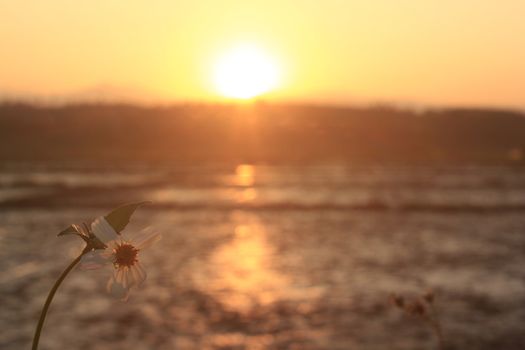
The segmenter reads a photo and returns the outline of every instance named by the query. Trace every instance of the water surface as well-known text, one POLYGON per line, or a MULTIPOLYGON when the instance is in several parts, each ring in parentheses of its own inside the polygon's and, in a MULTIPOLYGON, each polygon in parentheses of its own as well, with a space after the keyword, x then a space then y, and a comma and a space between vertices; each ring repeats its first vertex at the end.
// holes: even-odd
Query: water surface
POLYGON ((193 167, 157 166, 97 167, 84 164, 54 166, 6 165, 0 173, 0 298, 2 306, 0 321, 0 349, 28 348, 43 300, 57 275, 81 249, 81 243, 73 237, 56 238, 56 233, 71 223, 81 222, 105 213, 116 203, 152 199, 156 204, 140 210, 124 233, 132 235, 144 229, 162 231, 163 241, 141 255, 148 272, 148 281, 132 294, 127 304, 116 301, 105 293, 105 283, 111 271, 74 271, 59 291, 44 330, 41 349, 418 349, 434 347, 432 334, 420 321, 402 315, 387 303, 391 292, 415 295, 432 287, 450 349, 522 349, 525 345, 523 332, 525 292, 525 215, 525 170, 512 168, 357 168, 331 165, 298 167, 227 165, 193 167))

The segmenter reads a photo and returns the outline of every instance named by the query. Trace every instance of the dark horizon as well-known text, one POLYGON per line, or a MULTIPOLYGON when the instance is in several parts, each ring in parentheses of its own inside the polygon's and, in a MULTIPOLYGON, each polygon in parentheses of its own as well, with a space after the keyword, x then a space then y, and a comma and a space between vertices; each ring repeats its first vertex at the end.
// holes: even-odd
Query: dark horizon
POLYGON ((36 108, 64 108, 78 106, 105 106, 109 107, 122 106, 150 109, 179 107, 184 106, 220 106, 224 107, 233 106, 245 107, 256 106, 261 104, 274 106, 291 107, 331 108, 340 109, 359 109, 384 108, 417 112, 451 110, 467 110, 512 112, 525 114, 525 105, 521 107, 510 105, 488 104, 443 104, 429 103, 422 101, 397 101, 385 99, 353 100, 335 102, 311 99, 285 99, 281 100, 267 99, 261 96, 249 100, 227 99, 213 101, 202 99, 165 99, 139 100, 131 98, 118 98, 107 96, 93 98, 89 97, 72 98, 68 97, 51 97, 27 96, 23 95, 19 97, 7 94, 3 96, 0 92, 0 108, 6 106, 22 106, 36 108))
POLYGON ((398 108, 386 105, 349 107, 281 104, 259 102, 250 104, 185 104, 151 107, 126 104, 75 104, 51 107, 16 103, 0 103, 0 159, 7 161, 63 161, 72 160, 181 162, 286 163, 420 164, 424 165, 469 164, 513 165, 521 164, 525 148, 525 116, 523 112, 501 109, 438 109, 416 110, 398 108))

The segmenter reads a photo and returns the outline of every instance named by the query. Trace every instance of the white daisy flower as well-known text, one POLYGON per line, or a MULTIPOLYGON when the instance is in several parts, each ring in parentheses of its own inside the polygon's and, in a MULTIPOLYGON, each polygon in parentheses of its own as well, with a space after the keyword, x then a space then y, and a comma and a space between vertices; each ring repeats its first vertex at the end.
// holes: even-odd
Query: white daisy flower
POLYGON ((108 265, 112 265, 114 269, 112 275, 108 281, 107 290, 113 295, 123 300, 127 299, 130 289, 141 284, 146 278, 146 273, 140 261, 139 256, 143 249, 147 248, 160 239, 160 234, 156 233, 152 233, 145 235, 137 240, 127 240, 121 235, 117 233, 104 217, 98 217, 91 225, 91 231, 97 238, 107 246, 105 249, 99 249, 91 251, 83 256, 80 267, 83 269, 97 269, 108 265))

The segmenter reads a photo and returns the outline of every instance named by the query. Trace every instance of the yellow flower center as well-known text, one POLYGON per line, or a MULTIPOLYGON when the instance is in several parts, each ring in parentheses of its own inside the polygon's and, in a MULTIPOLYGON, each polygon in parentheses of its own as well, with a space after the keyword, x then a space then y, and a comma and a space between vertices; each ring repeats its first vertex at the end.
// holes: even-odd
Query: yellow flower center
POLYGON ((114 260, 113 262, 116 267, 130 267, 134 265, 138 260, 137 258, 139 250, 132 245, 128 243, 120 243, 117 247, 113 249, 114 260))

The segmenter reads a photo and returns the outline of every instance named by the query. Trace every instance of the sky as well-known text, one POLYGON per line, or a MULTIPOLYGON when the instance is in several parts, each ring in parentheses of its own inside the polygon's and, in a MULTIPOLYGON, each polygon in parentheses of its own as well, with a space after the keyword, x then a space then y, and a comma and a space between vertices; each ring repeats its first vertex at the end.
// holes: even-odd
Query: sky
POLYGON ((140 102, 184 101, 189 102, 219 101, 224 98, 213 84, 213 70, 222 55, 236 45, 250 43, 271 56, 280 71, 279 83, 263 97, 268 100, 345 104, 377 102, 428 105, 495 106, 525 108, 525 0, 486 1, 462 0, 287 0, 220 1, 216 0, 183 1, 167 0, 98 0, 82 1, 60 0, 0 0, 0 98, 62 99, 73 100, 104 98, 127 99, 140 102))

